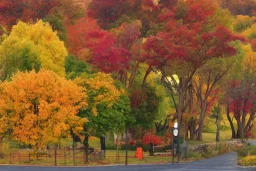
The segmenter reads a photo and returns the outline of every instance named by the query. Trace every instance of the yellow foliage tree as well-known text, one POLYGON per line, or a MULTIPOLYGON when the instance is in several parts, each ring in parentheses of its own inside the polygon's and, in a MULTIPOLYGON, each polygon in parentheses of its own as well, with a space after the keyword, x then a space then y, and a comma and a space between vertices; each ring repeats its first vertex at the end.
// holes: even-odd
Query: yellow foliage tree
POLYGON ((119 99, 120 95, 126 93, 121 88, 120 92, 116 87, 113 79, 109 74, 101 73, 96 73, 98 74, 90 75, 90 77, 83 75, 81 76, 75 80, 77 84, 85 88, 86 88, 90 101, 90 106, 93 114, 97 116, 97 110, 96 106, 100 103, 107 103, 109 108, 110 107, 119 99))
POLYGON ((1 95, 0 100, 0 133, 2 136, 10 134, 12 139, 25 144, 31 144, 34 149, 37 150, 43 147, 49 143, 57 143, 61 138, 69 135, 71 129, 75 134, 79 135, 83 129, 83 125, 88 120, 85 118, 80 118, 77 114, 80 109, 88 106, 87 101, 87 94, 85 93, 85 89, 79 86, 73 82, 59 76, 54 72, 43 69, 36 74, 34 71, 25 73, 19 72, 14 76, 10 82, 5 82, 0 85, 0 91, 1 95))
POLYGON ((21 22, 14 26, 9 36, 1 43, 0 48, 0 67, 8 74, 14 73, 17 70, 25 71, 28 70, 37 69, 39 64, 43 68, 47 69, 52 70, 60 75, 64 76, 64 68, 65 58, 68 54, 63 42, 59 40, 57 33, 53 31, 50 25, 39 20, 36 24, 29 24, 21 22), (9 70, 12 68, 11 72, 9 70))
POLYGON ((245 70, 250 70, 251 72, 254 71, 255 73, 256 63, 256 52, 253 51, 250 44, 246 45, 242 45, 244 46, 242 47, 245 54, 245 58, 243 60, 243 65, 245 70))

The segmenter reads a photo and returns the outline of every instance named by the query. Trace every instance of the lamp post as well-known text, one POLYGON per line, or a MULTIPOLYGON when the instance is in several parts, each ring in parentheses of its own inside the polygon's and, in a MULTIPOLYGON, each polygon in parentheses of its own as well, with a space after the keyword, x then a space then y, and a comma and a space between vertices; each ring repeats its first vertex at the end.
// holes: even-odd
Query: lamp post
MULTIPOLYGON (((174 163, 174 157, 175 143, 174 138, 177 137, 178 137, 179 133, 178 127, 178 123, 176 121, 174 124, 172 135, 173 135, 172 142, 172 163, 174 163)), ((179 144, 178 146, 179 142, 178 141, 176 152, 177 154, 177 150, 179 153, 178 147, 179 149, 179 144)))

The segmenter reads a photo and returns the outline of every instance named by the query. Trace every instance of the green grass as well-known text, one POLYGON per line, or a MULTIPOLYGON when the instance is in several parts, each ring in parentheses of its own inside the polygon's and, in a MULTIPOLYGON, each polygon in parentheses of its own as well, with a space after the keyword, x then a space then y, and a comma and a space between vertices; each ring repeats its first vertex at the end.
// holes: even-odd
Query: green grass
MULTIPOLYGON (((203 141, 189 141, 189 144, 192 145, 196 145, 205 143, 209 143, 216 142, 216 134, 214 133, 203 133, 203 141)), ((225 141, 229 141, 231 138, 231 131, 220 131, 220 140, 221 142, 225 141)))

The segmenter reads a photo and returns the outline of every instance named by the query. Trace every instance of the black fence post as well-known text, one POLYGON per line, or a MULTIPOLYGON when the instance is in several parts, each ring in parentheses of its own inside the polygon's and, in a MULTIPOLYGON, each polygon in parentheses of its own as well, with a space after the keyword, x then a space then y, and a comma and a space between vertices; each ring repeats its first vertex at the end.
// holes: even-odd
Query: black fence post
POLYGON ((55 147, 54 150, 54 166, 57 166, 57 147, 55 147))
POLYGON ((66 166, 67 165, 66 160, 66 148, 64 146, 64 165, 66 166))
POLYGON ((10 151, 10 164, 12 164, 12 157, 11 148, 10 151))
POLYGON ((125 158, 125 165, 128 165, 128 130, 126 127, 126 138, 125 142, 126 146, 125 149, 126 147, 125 158))

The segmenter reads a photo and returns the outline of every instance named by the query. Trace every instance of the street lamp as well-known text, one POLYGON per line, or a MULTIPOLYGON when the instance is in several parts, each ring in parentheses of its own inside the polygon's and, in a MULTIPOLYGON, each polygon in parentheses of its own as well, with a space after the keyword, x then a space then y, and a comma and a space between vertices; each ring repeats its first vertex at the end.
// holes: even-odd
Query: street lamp
MULTIPOLYGON (((175 145, 174 141, 175 143, 174 138, 177 137, 179 134, 178 125, 177 120, 174 124, 173 129, 173 130, 172 134, 173 132, 172 136, 173 134, 172 138, 173 136, 172 141, 172 163, 174 163, 174 155, 175 145)), ((178 148, 180 147, 178 146, 177 146, 178 148)))
POLYGON ((175 137, 178 136, 178 123, 176 121, 174 124, 173 134, 175 137))

